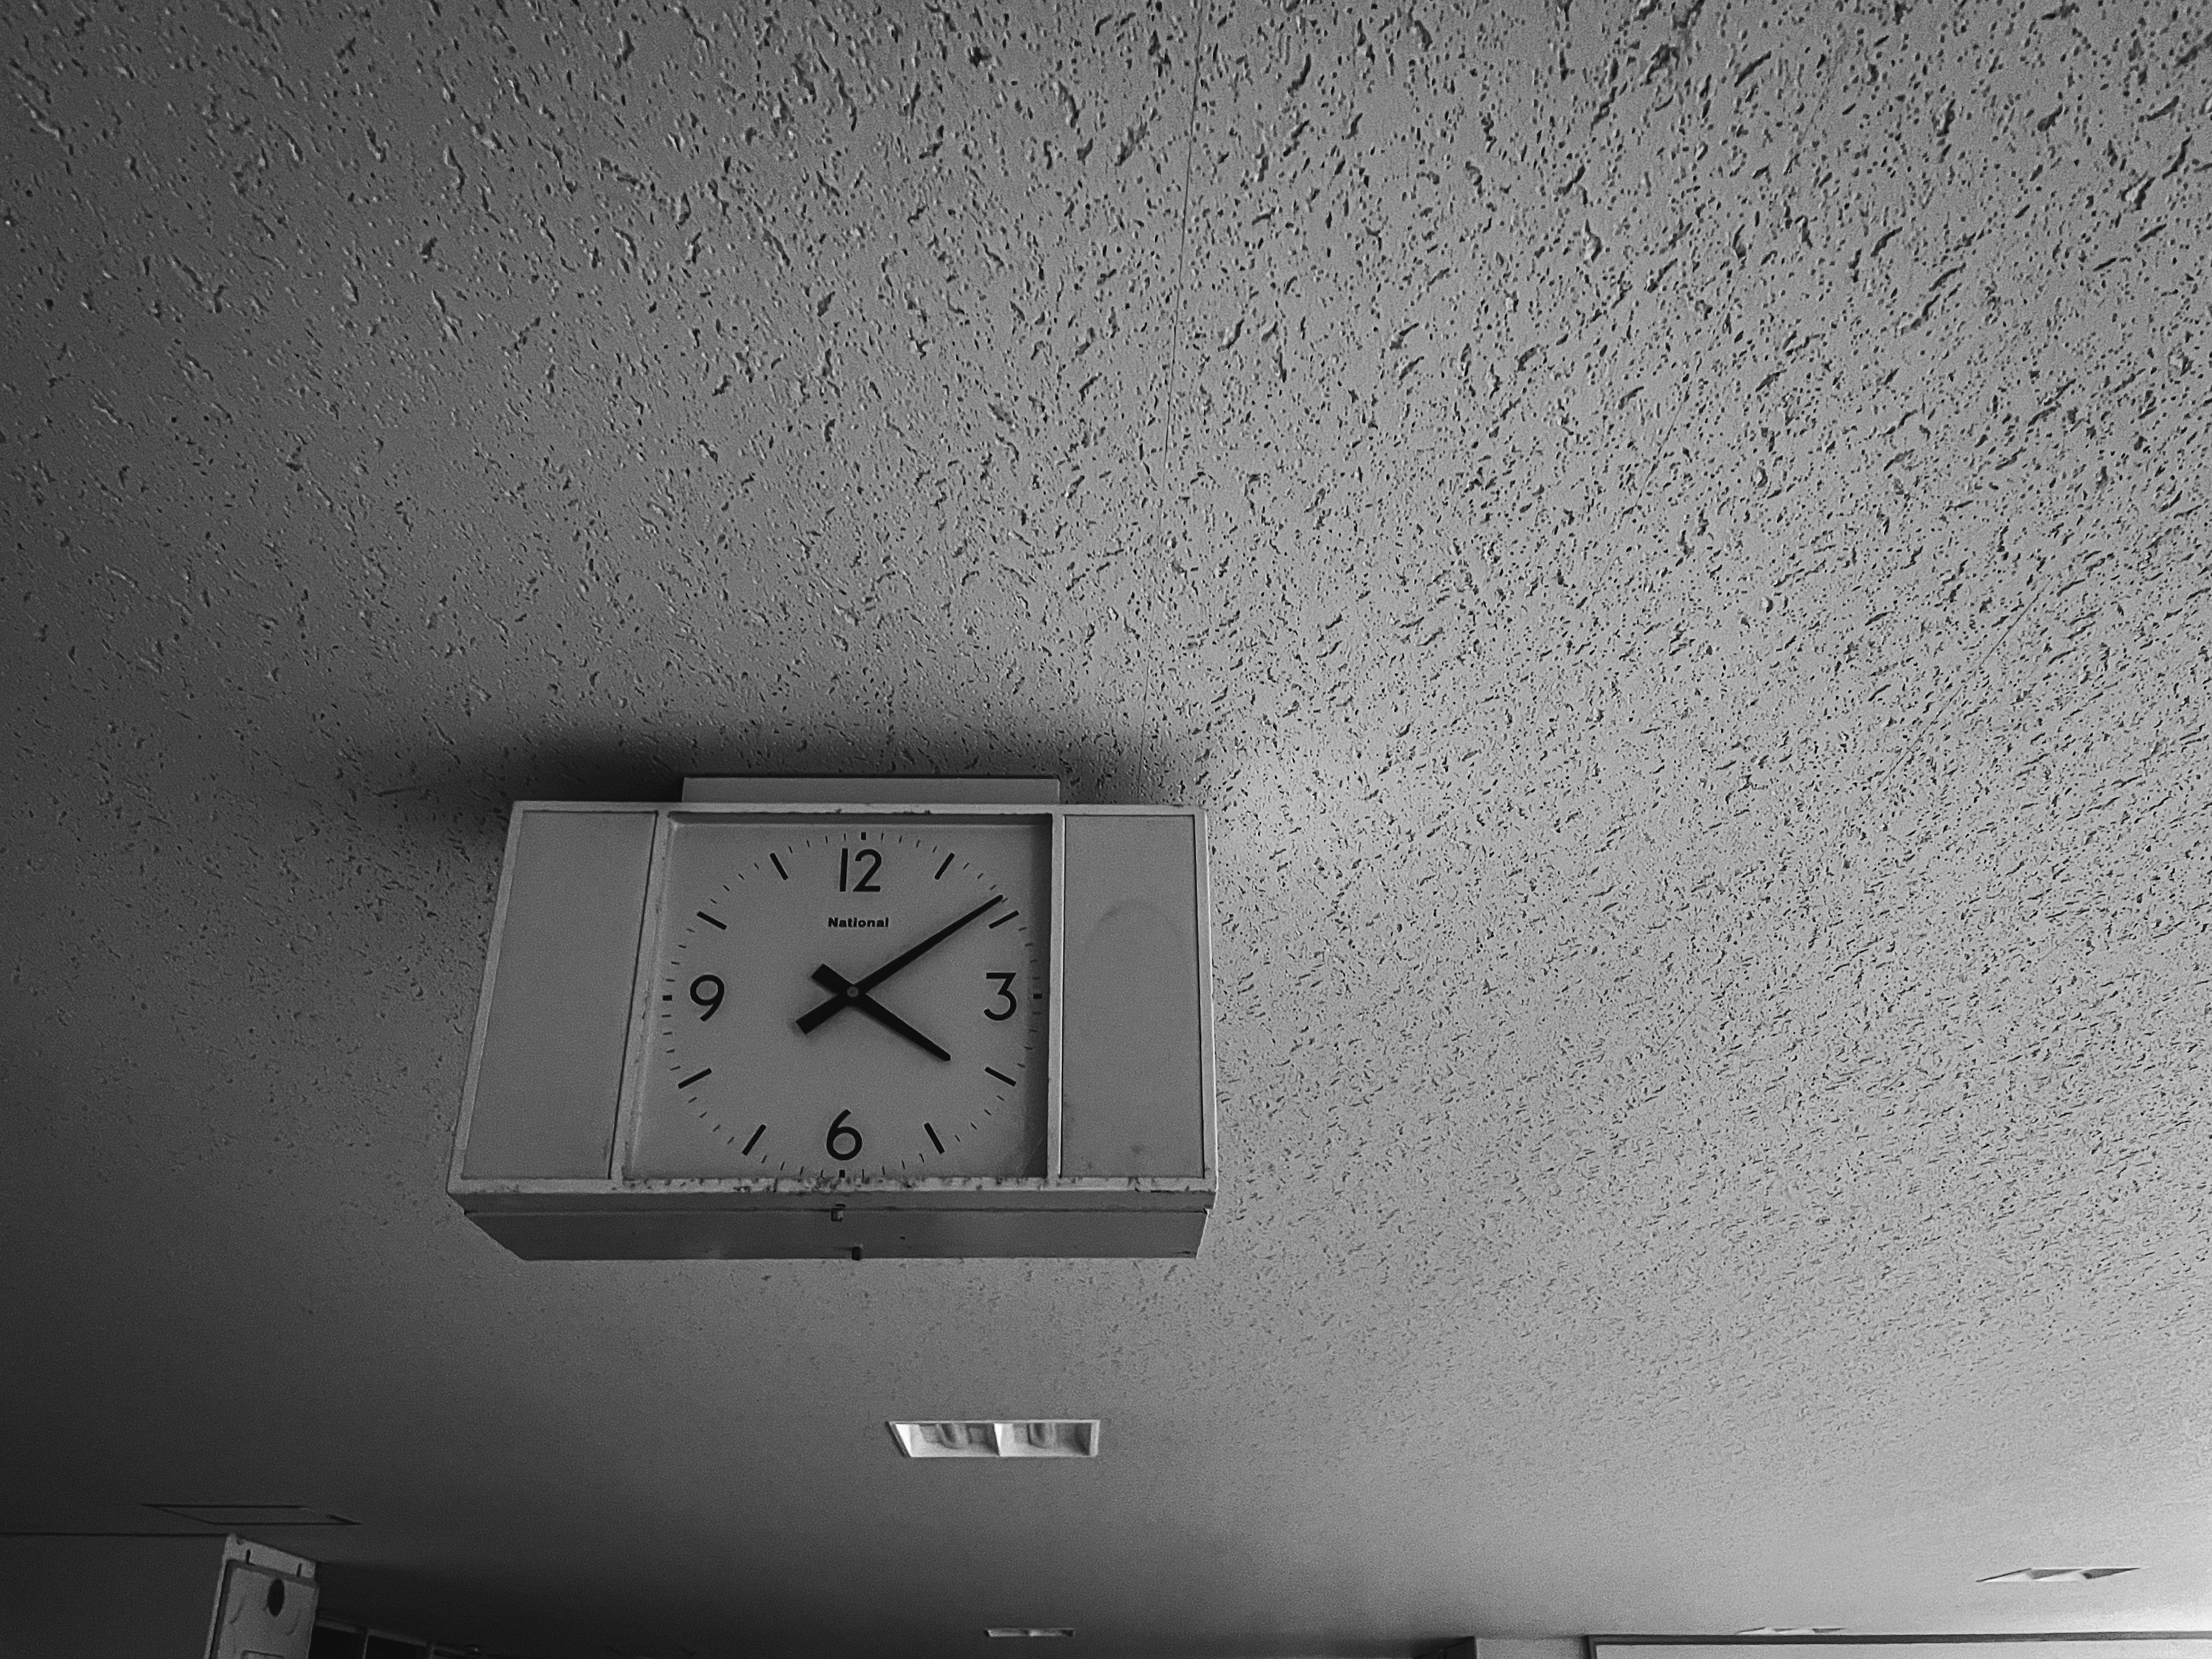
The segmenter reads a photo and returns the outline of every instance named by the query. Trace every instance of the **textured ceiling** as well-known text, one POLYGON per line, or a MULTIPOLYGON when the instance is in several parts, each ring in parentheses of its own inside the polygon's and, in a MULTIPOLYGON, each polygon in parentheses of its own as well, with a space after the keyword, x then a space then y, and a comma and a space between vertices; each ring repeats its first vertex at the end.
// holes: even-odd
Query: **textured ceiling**
POLYGON ((329 1606, 528 1654, 975 1652, 986 1623, 1072 1624, 1097 1654, 1389 1655, 1469 1632, 2212 1626, 2208 913, 2208 21, 2175 5, 1572 3, 965 9, 211 3, 9 7, 0 464, 6 479, 6 1281, 4 1528, 142 1528, 142 1502, 301 1502, 362 1524, 265 1536, 325 1560, 329 1606), (1213 814, 1224 1191, 1195 1262, 566 1265, 515 1261, 465 1222, 441 1190, 508 799, 665 797, 690 770, 1059 773, 1076 799, 1194 801, 1213 814), (1101 1415, 1096 1463, 902 1464, 880 1420, 932 1413, 1101 1415), (2136 1575, 2035 1590, 1972 1581, 2018 1566, 2131 1564, 2136 1575))

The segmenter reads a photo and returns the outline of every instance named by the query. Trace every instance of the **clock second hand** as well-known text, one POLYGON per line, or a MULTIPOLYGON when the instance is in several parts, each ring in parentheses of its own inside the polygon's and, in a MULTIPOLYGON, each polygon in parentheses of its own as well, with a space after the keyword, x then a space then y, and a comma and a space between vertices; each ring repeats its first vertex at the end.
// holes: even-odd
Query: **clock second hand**
POLYGON ((951 1060, 951 1054, 874 1000, 857 984, 848 981, 825 964, 818 967, 811 976, 814 981, 836 993, 840 1006, 849 1006, 942 1060, 951 1060))
MULTIPOLYGON (((863 995, 1003 901, 1003 896, 994 896, 854 983, 856 990, 863 995)), ((810 1033, 848 1005, 848 1000, 842 992, 799 1018, 796 1023, 802 1031, 810 1033)))

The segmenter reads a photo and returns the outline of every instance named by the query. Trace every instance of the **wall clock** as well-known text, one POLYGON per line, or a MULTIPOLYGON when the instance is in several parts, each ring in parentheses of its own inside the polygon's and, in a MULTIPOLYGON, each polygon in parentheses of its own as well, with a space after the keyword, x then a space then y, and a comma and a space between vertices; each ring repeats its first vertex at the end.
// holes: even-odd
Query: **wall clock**
POLYGON ((1046 1147, 1048 823, 878 817, 679 821, 671 833, 642 1093, 629 1166, 635 1176, 766 1175, 826 1183, 934 1176, 1042 1175, 1046 1147))
POLYGON ((1199 814, 1184 809, 1063 806, 1051 781, 693 779, 678 804, 520 803, 514 811, 449 1189, 473 1220, 519 1254, 532 1256, 1133 1255, 1194 1253, 1214 1188, 1204 836, 1199 814))

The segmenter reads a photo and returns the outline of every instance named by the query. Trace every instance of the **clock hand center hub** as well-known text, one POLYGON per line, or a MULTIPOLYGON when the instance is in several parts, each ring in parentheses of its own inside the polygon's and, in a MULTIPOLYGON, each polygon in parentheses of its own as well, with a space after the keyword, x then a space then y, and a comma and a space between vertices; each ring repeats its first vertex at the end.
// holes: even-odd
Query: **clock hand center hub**
MULTIPOLYGON (((830 1002, 822 1006, 833 1014, 849 1006, 941 1061, 951 1060, 950 1052, 877 1001, 856 982, 848 981, 826 964, 819 965, 811 977, 818 984, 834 994, 830 1002)), ((801 1031, 809 1030, 803 1020, 799 1022, 801 1031)))
POLYGON ((799 1030, 809 1034, 849 1003, 842 988, 848 984, 863 999, 878 985, 936 948, 989 910, 1004 902, 1004 895, 994 895, 856 981, 848 982, 823 964, 812 977, 834 994, 798 1018, 799 1030))

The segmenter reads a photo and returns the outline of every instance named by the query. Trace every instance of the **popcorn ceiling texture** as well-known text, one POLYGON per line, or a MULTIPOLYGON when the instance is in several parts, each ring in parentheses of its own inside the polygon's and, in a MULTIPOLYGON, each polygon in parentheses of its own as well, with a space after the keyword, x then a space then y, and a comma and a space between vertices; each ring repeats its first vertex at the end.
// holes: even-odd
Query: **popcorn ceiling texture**
POLYGON ((15 1450, 0 1528, 139 1529, 144 1501, 300 1501, 362 1524, 270 1539, 325 1560, 327 1607, 532 1654, 970 1650, 984 1624, 1072 1625, 1101 1654, 1400 1654, 1468 1632, 2207 1626, 2208 899, 2207 182, 2212 21, 2188 7, 1665 3, 1115 8, 279 6, 23 6, 8 15, 5 665, 16 740, 6 814, 8 1406, 15 1450), (1076 799, 1194 800, 1213 814, 1224 1193, 1195 1263, 529 1265, 500 1255, 441 1192, 508 799, 665 797, 686 770, 1060 773, 1076 799), (1101 1415, 1100 1460, 1015 1469, 900 1464, 880 1422, 915 1413, 1101 1415), (1972 1581, 2018 1566, 2129 1563, 2140 1573, 2031 1591, 1972 1581))

